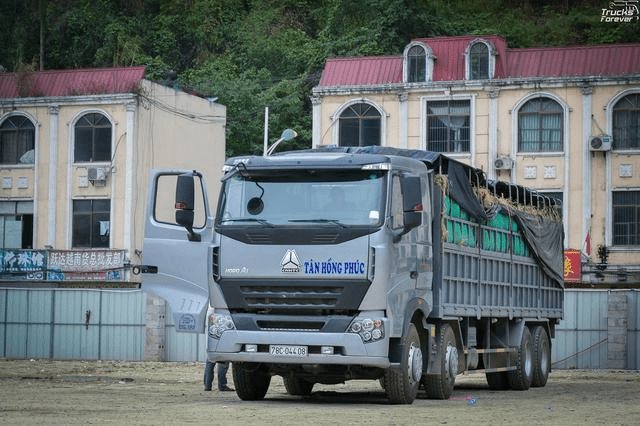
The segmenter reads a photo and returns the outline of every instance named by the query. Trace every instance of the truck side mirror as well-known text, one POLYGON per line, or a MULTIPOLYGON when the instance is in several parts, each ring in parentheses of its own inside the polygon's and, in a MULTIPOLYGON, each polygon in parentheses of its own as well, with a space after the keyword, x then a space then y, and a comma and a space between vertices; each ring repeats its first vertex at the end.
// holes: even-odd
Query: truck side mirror
POLYGON ((200 236, 193 231, 195 195, 194 176, 190 173, 182 174, 177 176, 175 196, 175 215, 176 223, 183 226, 188 232, 189 241, 200 241, 200 236))
POLYGON ((403 177, 401 180, 401 189, 403 197, 403 207, 404 215, 403 219, 404 223, 404 233, 408 232, 421 224, 423 207, 422 202, 422 196, 421 181, 419 177, 410 176, 412 177, 403 177))

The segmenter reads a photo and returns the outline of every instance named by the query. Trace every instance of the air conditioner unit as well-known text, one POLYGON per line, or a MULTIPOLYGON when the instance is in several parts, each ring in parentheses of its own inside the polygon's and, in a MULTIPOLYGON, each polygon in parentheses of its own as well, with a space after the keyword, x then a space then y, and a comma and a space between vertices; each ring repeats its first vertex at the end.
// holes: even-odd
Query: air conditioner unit
POLYGON ((611 135, 599 135, 590 137, 589 142, 589 146, 591 151, 607 151, 611 150, 612 140, 611 135))
POLYGON ((95 167, 91 167, 93 168, 88 168, 88 174, 87 179, 95 186, 104 186, 106 182, 107 176, 107 169, 103 168, 95 167))
POLYGON ((494 164, 494 168, 497 170, 511 170, 513 167, 514 162, 511 158, 507 157, 499 157, 495 159, 494 164))

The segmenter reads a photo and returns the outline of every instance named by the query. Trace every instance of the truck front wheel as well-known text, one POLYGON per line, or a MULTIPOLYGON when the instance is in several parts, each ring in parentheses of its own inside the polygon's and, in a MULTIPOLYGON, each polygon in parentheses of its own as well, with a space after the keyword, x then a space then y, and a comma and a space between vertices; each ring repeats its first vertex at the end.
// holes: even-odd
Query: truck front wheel
POLYGON ((294 376, 283 376, 283 381, 285 388, 290 395, 297 396, 307 396, 311 394, 314 383, 308 381, 304 379, 294 376))
POLYGON ((390 368, 386 370, 384 380, 384 386, 387 397, 391 403, 400 404, 411 404, 416 398, 423 371, 423 358, 420 338, 415 326, 412 322, 408 327, 403 338, 403 345, 401 363, 400 369, 390 368))
POLYGON ((271 377, 262 367, 260 364, 250 363, 245 363, 233 362, 232 367, 233 379, 237 394, 240 399, 253 401, 256 400, 262 400, 266 394, 270 385, 271 377))

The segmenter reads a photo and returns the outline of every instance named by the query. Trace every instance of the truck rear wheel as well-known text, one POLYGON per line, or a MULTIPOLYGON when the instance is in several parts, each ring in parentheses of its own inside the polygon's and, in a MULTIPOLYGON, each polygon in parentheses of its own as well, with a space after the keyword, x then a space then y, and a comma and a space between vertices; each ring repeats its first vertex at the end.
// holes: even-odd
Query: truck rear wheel
POLYGON ((233 362, 232 367, 233 379, 237 394, 240 399, 253 401, 263 399, 267 392, 271 381, 271 376, 262 368, 260 364, 250 363, 243 363, 233 362))
POLYGON ((386 370, 384 380, 384 386, 387 397, 391 403, 400 404, 411 404, 416 398, 423 371, 423 358, 420 338, 415 326, 412 322, 408 327, 403 338, 403 348, 400 369, 390 368, 386 370))
POLYGON ((293 376, 283 376, 283 382, 288 394, 295 396, 307 396, 311 394, 314 383, 313 383, 301 378, 293 376))
POLYGON ((427 375, 426 378, 425 386, 428 397, 434 399, 448 399, 453 391, 456 375, 458 374, 459 362, 458 350, 453 330, 449 324, 441 324, 438 331, 437 337, 437 341, 440 360, 440 373, 435 375, 427 375))
POLYGON ((525 325, 523 332, 521 342, 516 354, 515 370, 509 372, 508 378, 510 387, 515 390, 526 390, 530 387, 533 377, 533 343, 531 334, 528 328, 525 325))
POLYGON ((543 326, 536 326, 533 330, 533 379, 531 383, 531 387, 545 387, 551 368, 551 354, 548 334, 543 326))

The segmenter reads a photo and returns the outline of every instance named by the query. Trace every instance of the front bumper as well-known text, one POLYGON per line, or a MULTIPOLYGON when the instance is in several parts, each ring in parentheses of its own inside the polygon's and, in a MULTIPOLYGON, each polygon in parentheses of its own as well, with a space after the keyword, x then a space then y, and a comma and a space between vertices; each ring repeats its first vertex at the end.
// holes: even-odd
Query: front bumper
POLYGON ((387 336, 377 342, 364 343, 359 335, 352 333, 307 333, 292 331, 248 331, 230 330, 223 333, 219 340, 208 336, 208 359, 213 362, 220 361, 269 363, 284 364, 308 364, 353 365, 387 368, 391 366, 388 356, 389 341, 387 336), (271 355, 269 345, 307 346, 308 350, 305 357, 271 355), (333 354, 321 353, 320 347, 333 347, 333 354), (247 345, 257 345, 257 352, 246 352, 247 345))

